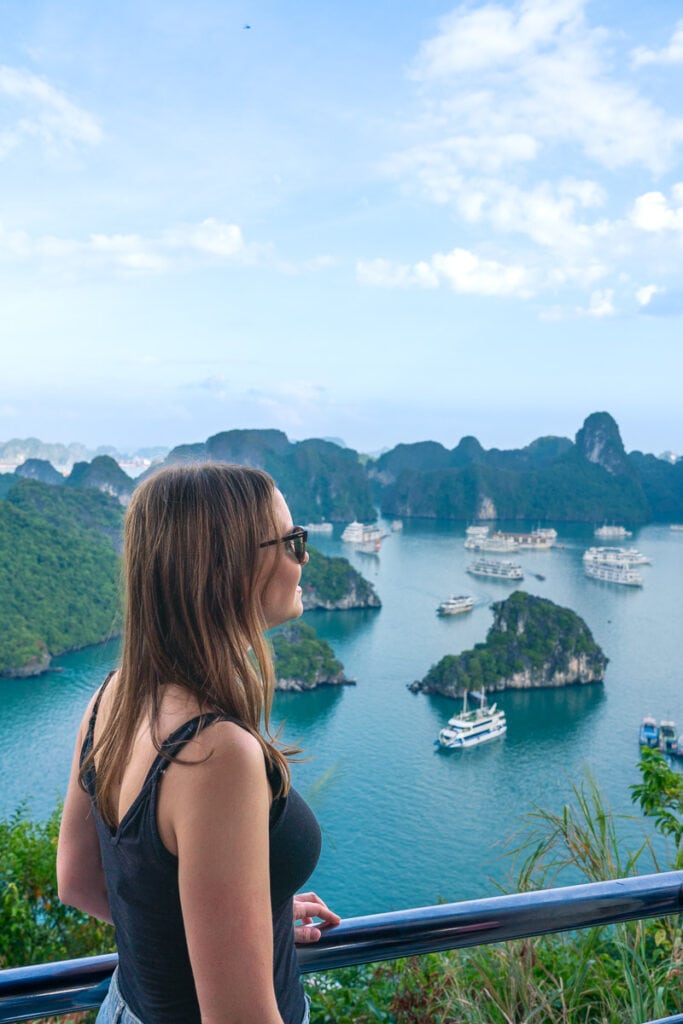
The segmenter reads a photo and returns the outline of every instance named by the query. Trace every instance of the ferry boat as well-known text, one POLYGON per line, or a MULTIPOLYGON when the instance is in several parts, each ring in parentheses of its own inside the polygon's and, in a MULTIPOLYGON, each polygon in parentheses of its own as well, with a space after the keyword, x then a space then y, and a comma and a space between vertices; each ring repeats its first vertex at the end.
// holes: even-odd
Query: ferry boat
POLYGON ((474 607, 475 602, 473 597, 464 595, 452 596, 439 604, 437 610, 437 614, 441 616, 449 616, 471 611, 474 607))
POLYGON ((484 537, 488 535, 490 530, 489 526, 471 525, 466 528, 466 537, 484 537))
POLYGON ((674 722, 670 720, 661 720, 659 727, 659 749, 662 753, 675 755, 679 755, 679 746, 676 731, 676 727, 674 722))
POLYGON ((606 524, 601 527, 595 529, 594 534, 597 538, 604 539, 620 539, 632 536, 632 532, 627 530, 623 526, 615 525, 608 525, 606 524))
POLYGON ((320 522, 316 523, 309 523, 304 526, 308 533, 329 534, 333 533, 333 524, 329 522, 320 522))
POLYGON ((347 543, 355 545, 358 550, 367 553, 379 553, 381 546, 381 542, 383 535, 381 529, 375 525, 367 525, 354 521, 346 526, 341 536, 341 540, 347 543))
POLYGON ((466 749, 492 740, 504 735, 507 729, 505 712, 497 707, 495 703, 491 706, 486 705, 486 696, 484 692, 477 696, 480 701, 480 707, 470 711, 467 708, 467 691, 465 691, 462 712, 449 719, 447 726, 440 730, 437 742, 439 746, 450 749, 466 749))
POLYGON ((611 564, 589 561, 584 563, 584 572, 587 577, 604 582, 630 586, 643 586, 642 576, 627 563, 623 562, 611 564))
POLYGON ((497 532, 491 535, 485 534, 469 535, 464 543, 464 547, 469 550, 477 550, 499 552, 503 552, 516 550, 518 546, 517 540, 513 535, 497 532))
POLYGON ((472 575, 513 582, 523 580, 524 576, 521 566, 511 561, 497 561, 484 558, 481 558, 476 560, 468 566, 466 571, 472 575))
POLYGON ((486 527, 484 533, 470 533, 470 527, 464 544, 465 548, 471 550, 493 551, 546 550, 554 546, 557 535, 555 530, 536 529, 529 533, 509 533, 498 531, 490 535, 486 527))
POLYGON ((643 719, 639 731, 639 743, 641 747, 648 747, 653 749, 657 749, 659 745, 659 728, 653 715, 647 715, 643 719))
POLYGON ((629 566, 651 564, 651 559, 647 556, 634 548, 614 547, 603 546, 605 547, 591 547, 584 552, 583 558, 584 562, 599 562, 608 564, 623 563, 628 563, 629 566))

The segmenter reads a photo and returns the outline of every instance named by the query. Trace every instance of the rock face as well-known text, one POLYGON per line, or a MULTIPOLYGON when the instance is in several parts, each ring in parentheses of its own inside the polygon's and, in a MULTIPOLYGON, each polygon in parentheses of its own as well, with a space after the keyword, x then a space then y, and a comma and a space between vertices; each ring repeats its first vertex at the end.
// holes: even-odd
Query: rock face
POLYGON ((0 674, 7 678, 27 678, 40 675, 50 670, 51 658, 44 646, 39 653, 25 664, 18 668, 1 668, 0 674))
POLYGON ((342 664, 336 659, 329 644, 317 637, 314 629, 307 624, 299 621, 285 626, 273 636, 273 649, 276 677, 276 689, 280 691, 304 692, 325 685, 355 684, 354 680, 346 678, 342 664))
POLYGON ((15 475, 28 479, 38 480, 43 483, 54 486, 64 486, 65 482, 64 476, 57 471, 48 460, 36 458, 30 458, 15 469, 15 475))
POLYGON ((301 584, 305 610, 323 609, 328 610, 343 610, 363 608, 381 608, 381 602, 372 585, 359 573, 350 564, 346 558, 324 556, 316 548, 309 546, 310 559, 303 572, 301 584))
POLYGON ((606 411, 589 415, 576 435, 576 444, 577 452, 590 462, 599 465, 612 475, 617 476, 631 474, 631 470, 616 421, 606 411))
POLYGON ((487 635, 486 642, 457 656, 448 655, 430 669, 425 677, 408 686, 414 692, 436 693, 459 699, 467 689, 494 691, 586 684, 603 681, 608 660, 593 638, 585 622, 573 611, 559 606, 550 601, 517 591, 504 601, 494 604, 494 621, 487 635))
POLYGON ((101 455, 94 458, 91 463, 81 462, 75 464, 67 482, 69 486, 86 487, 95 488, 104 493, 117 498, 123 504, 127 504, 135 486, 134 482, 120 467, 114 459, 106 455, 101 455))
POLYGON ((347 610, 365 608, 381 608, 381 602, 372 585, 361 577, 359 581, 353 580, 344 594, 336 599, 324 598, 315 588, 307 586, 305 581, 302 585, 304 610, 310 610, 322 609, 327 610, 347 610))

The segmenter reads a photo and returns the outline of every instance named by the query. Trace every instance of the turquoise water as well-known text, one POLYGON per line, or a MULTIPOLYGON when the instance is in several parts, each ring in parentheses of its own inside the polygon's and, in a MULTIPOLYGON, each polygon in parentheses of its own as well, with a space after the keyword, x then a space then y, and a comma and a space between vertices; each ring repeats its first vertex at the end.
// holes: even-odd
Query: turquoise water
MULTIPOLYGON (((286 720, 286 737, 301 741, 312 760, 294 767, 295 784, 316 808, 324 833, 323 858, 310 884, 345 916, 487 895, 509 879, 510 863, 502 854, 502 842, 522 826, 525 814, 537 804, 559 810, 572 782, 581 780, 589 768, 616 808, 631 812, 628 786, 637 779, 637 727, 644 713, 676 717, 683 732, 680 645, 683 537, 664 527, 644 527, 632 541, 654 561, 643 569, 643 589, 619 588, 584 578, 581 553, 593 540, 589 527, 558 525, 560 549, 519 555, 527 573, 522 588, 573 608, 585 619, 610 660, 604 685, 499 695, 509 721, 506 738, 470 751, 441 751, 433 746, 436 735, 456 706, 446 699, 412 694, 405 688, 445 653, 456 653, 484 639, 492 618, 489 604, 510 594, 512 586, 467 577, 463 524, 405 521, 404 530, 386 539, 379 559, 352 552, 335 537, 315 541, 326 554, 345 554, 375 585, 384 605, 380 610, 307 613, 307 620, 332 644, 356 686, 277 696, 274 718, 286 720), (473 613, 444 620, 434 615, 437 603, 451 593, 472 593, 478 601, 473 613), (532 572, 544 573, 546 581, 536 581, 532 572)), ((47 815, 65 789, 75 731, 88 698, 117 658, 115 642, 58 658, 59 673, 28 681, 3 681, 0 727, 0 813, 6 814, 26 799, 35 817, 47 815)), ((635 841, 643 826, 627 822, 624 834, 635 841)))

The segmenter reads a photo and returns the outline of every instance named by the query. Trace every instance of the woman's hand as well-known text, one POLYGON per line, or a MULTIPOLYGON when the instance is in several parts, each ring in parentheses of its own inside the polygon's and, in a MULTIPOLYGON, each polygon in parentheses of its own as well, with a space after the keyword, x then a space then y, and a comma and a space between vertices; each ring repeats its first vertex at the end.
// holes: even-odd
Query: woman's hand
POLYGON ((324 902, 313 891, 296 895, 293 899, 293 908, 295 943, 311 943, 319 940, 323 930, 338 925, 342 919, 337 914, 330 910, 324 902), (318 917, 319 921, 314 922, 314 918, 318 917))

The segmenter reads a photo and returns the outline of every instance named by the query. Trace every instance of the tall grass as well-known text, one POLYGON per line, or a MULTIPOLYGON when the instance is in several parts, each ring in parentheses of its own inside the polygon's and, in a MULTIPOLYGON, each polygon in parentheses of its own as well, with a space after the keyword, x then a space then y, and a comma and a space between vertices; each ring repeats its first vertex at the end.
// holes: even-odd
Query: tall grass
MULTIPOLYGON (((343 970, 319 976, 310 985, 313 1006, 312 1019, 320 1024, 426 1024, 636 1024, 683 1011, 683 954, 679 918, 666 918, 584 930, 343 970)), ((509 852, 514 860, 516 892, 552 887, 568 866, 586 882, 635 875, 644 852, 658 868, 657 858, 648 837, 632 851, 619 838, 619 817, 608 806, 591 777, 572 789, 572 799, 558 812, 538 808, 528 816, 521 836, 511 842, 509 852)))

